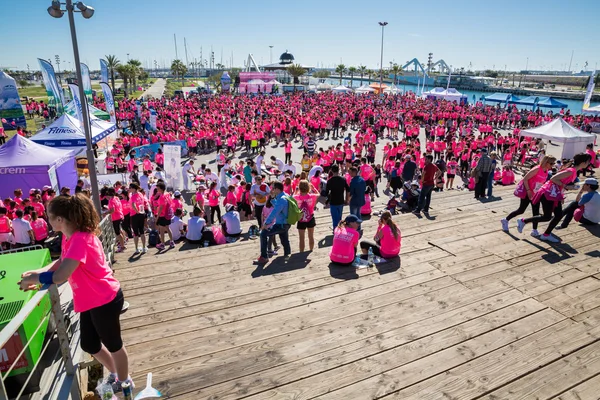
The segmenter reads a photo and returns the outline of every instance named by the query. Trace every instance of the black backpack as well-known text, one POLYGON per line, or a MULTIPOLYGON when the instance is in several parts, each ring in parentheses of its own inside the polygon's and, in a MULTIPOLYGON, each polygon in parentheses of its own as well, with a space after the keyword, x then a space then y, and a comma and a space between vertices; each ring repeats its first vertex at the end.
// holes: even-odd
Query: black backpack
POLYGON ((157 230, 153 230, 149 233, 148 240, 148 246, 150 247, 154 247, 158 244, 159 240, 159 235, 157 230))

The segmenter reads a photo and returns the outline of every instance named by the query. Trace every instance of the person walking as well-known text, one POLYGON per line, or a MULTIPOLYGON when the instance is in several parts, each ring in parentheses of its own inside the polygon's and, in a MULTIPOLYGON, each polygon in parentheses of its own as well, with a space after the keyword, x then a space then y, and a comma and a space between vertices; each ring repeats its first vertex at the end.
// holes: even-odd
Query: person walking
POLYGON ((434 187, 436 180, 441 173, 437 166, 433 162, 433 155, 426 155, 425 159, 425 163, 421 177, 421 190, 419 197, 417 208, 413 212, 413 213, 420 216, 421 210, 428 216, 431 200, 431 193, 434 187))
MULTIPOLYGON (((350 210, 350 214, 354 215, 359 216, 361 215, 360 210, 365 204, 366 181, 359 175, 359 171, 357 167, 354 166, 349 168, 349 173, 351 177, 351 180, 348 193, 348 202, 350 210)), ((360 230, 360 224, 359 226, 359 232, 360 230)))
POLYGON ((259 174, 255 178, 256 183, 251 186, 250 193, 253 199, 254 208, 255 214, 258 224, 258 226, 262 226, 263 223, 262 218, 262 213, 263 209, 267 202, 267 198, 270 193, 270 189, 268 185, 263 182, 263 176, 259 174))
POLYGON ((347 182, 343 177, 339 176, 339 165, 335 164, 331 168, 332 177, 328 179, 325 191, 329 202, 332 221, 332 229, 337 228, 342 218, 344 203, 345 205, 345 195, 349 190, 349 186, 347 182))
POLYGON ((267 251, 269 238, 275 235, 279 235, 280 241, 284 250, 284 258, 290 258, 291 250, 288 234, 290 226, 287 222, 288 210, 288 198, 283 191, 283 184, 277 181, 272 184, 270 195, 272 199, 273 209, 262 225, 260 236, 260 255, 256 262, 260 264, 268 263, 268 256, 267 251))

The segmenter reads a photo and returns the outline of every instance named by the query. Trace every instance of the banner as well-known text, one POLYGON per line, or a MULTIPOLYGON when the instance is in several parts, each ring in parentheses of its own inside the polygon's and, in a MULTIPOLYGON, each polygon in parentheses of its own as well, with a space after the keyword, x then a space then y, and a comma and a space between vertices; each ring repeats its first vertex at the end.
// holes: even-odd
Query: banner
POLYGON ((115 104, 112 91, 108 84, 109 83, 101 82, 100 85, 102 89, 105 101, 106 108, 106 112, 110 115, 110 122, 116 124, 115 104))
POLYGON ((0 121, 2 121, 2 127, 6 130, 16 129, 19 126, 26 127, 26 122, 16 84, 16 81, 10 76, 0 70, 0 121))
POLYGON ((56 168, 57 167, 53 166, 49 168, 48 172, 50 183, 50 184, 55 192, 59 193, 59 188, 57 176, 56 172, 56 168))
POLYGON ((138 100, 137 99, 135 103, 136 105, 137 117, 140 118, 141 118, 142 114, 142 106, 140 101, 138 100))
POLYGON ((109 74, 108 63, 104 59, 100 59, 101 81, 101 82, 105 82, 108 83, 109 81, 109 74))
POLYGON ((56 109, 57 115, 61 115, 64 114, 64 105, 65 103, 63 94, 62 89, 57 82, 53 67, 48 61, 42 59, 38 59, 40 66, 44 84, 45 85, 48 98, 48 104, 56 109))
POLYGON ((596 71, 593 71, 589 80, 585 96, 583 103, 582 110, 586 110, 589 108, 590 104, 591 98, 593 94, 595 86, 595 77, 596 71))
POLYGON ((166 183, 168 187, 175 189, 182 189, 181 183, 182 181, 181 151, 181 147, 177 145, 163 145, 164 159, 164 167, 166 179, 166 183))
POLYGON ((83 118, 82 105, 81 100, 79 94, 79 89, 77 85, 73 84, 69 84, 68 87, 69 86, 75 107, 75 115, 78 120, 79 120, 80 126, 82 129, 83 127, 83 118))
POLYGON ((152 132, 157 130, 157 114, 156 110, 152 109, 150 109, 150 119, 149 121, 152 132))
POLYGON ((114 173, 116 174, 101 174, 97 175, 98 184, 99 188, 106 186, 113 187, 116 182, 121 182, 125 186, 128 182, 127 174, 114 173))
MULTIPOLYGON (((166 145, 175 145, 180 147, 180 156, 184 157, 188 154, 187 144, 185 140, 179 140, 177 141, 161 143, 157 143, 135 147, 130 150, 134 150, 136 155, 136 159, 140 159, 147 155, 149 156, 151 160, 154 160, 157 151, 161 146, 161 144, 166 145)), ((129 160, 130 156, 126 156, 126 160, 129 160)))
POLYGON ((87 65, 83 63, 80 63, 81 70, 82 80, 81 84, 83 85, 84 93, 90 104, 93 102, 92 87, 89 73, 89 69, 87 65))

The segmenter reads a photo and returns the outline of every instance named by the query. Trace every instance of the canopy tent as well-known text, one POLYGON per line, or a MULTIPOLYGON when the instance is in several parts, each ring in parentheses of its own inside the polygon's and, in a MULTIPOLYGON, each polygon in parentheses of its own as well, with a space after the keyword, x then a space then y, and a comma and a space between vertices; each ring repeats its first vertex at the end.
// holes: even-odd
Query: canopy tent
POLYGON ((44 185, 54 186, 58 189, 65 186, 74 188, 78 178, 75 165, 75 150, 56 149, 41 145, 19 135, 14 135, 6 144, 0 147, 0 198, 13 197, 13 191, 18 188, 22 189, 24 194, 28 194, 30 189, 34 188, 41 189, 44 185), (55 175, 56 181, 52 182, 55 175), (54 176, 51 181, 50 175, 54 176))
MULTIPOLYGON (((61 147, 66 148, 85 147, 86 143, 84 131, 80 126, 79 120, 73 117, 68 114, 64 114, 47 127, 39 132, 31 138, 32 141, 50 147, 61 147)), ((92 143, 96 143, 110 135, 116 128, 115 124, 96 119, 92 119, 91 123, 92 143)))
POLYGON ((384 93, 396 94, 401 93, 401 90, 398 88, 393 84, 392 85, 384 89, 384 93))
MULTIPOLYGON (((89 113, 91 119, 97 118, 105 121, 109 121, 110 117, 109 113, 99 109, 88 103, 88 107, 89 113)), ((76 117, 76 112, 74 100, 70 102, 65 105, 65 112, 70 115, 76 117)))
POLYGON ((466 104, 468 100, 468 96, 463 94, 459 92, 454 88, 445 89, 440 87, 436 87, 428 91, 423 93, 423 97, 430 99, 441 99, 443 100, 457 102, 461 104, 466 104))
POLYGON ((347 87, 343 86, 339 85, 341 86, 334 87, 332 90, 333 93, 351 93, 352 91, 353 90, 347 87))
POLYGON ((535 106, 549 108, 566 108, 569 106, 565 103, 563 103, 551 97, 528 96, 517 101, 516 104, 535 107, 535 106))
POLYGON ((533 128, 520 131, 522 136, 544 139, 563 144, 562 154, 561 158, 571 158, 576 154, 586 151, 586 145, 594 142, 596 135, 585 132, 574 127, 565 122, 563 118, 558 117, 548 124, 533 128))
POLYGON ((321 83, 316 86, 317 89, 319 91, 331 90, 332 89, 332 85, 325 83, 321 83))
POLYGON ((508 93, 495 93, 491 95, 484 97, 483 101, 487 102, 491 102, 506 103, 508 100, 508 103, 513 104, 519 101, 521 99, 520 98, 512 94, 508 93))
POLYGON ((359 87, 360 88, 355 89, 355 92, 361 94, 368 93, 372 93, 376 91, 377 90, 365 84, 359 87))
POLYGON ((592 107, 588 107, 587 109, 583 109, 582 112, 586 114, 599 115, 600 115, 600 105, 599 105, 592 107))

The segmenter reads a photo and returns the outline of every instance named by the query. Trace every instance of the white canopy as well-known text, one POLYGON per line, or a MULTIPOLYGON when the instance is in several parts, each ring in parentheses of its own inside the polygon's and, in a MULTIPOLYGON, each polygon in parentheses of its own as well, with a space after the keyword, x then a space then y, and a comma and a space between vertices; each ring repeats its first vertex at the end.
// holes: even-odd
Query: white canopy
POLYGON ((373 88, 365 84, 364 84, 355 90, 356 93, 369 93, 377 91, 373 88))
POLYGON ((259 85, 263 85, 268 83, 266 82, 261 79, 253 79, 249 81, 248 80, 247 84, 259 85))
POLYGON ((279 81, 275 80, 271 80, 269 81, 265 84, 276 85, 282 85, 279 81))
POLYGON ((325 83, 321 83, 317 85, 317 90, 330 90, 332 89, 332 85, 325 83))
POLYGON ((563 118, 560 117, 545 125, 521 131, 521 135, 524 136, 549 140, 563 144, 562 158, 571 158, 578 153, 584 152, 587 144, 593 143, 596 135, 585 132, 574 127, 565 122, 563 118))
POLYGON ((389 93, 394 94, 401 93, 401 90, 397 88, 393 83, 390 87, 384 89, 384 93, 389 93))
MULTIPOLYGON (((46 146, 53 147, 69 148, 86 147, 85 135, 78 119, 67 114, 64 114, 47 127, 39 132, 31 138, 32 141, 46 146)), ((116 126, 112 123, 96 119, 91 119, 92 143, 96 143, 105 138, 116 130, 116 126)))
POLYGON ((461 102, 462 99, 466 99, 466 96, 459 92, 454 88, 445 89, 440 87, 436 87, 431 90, 423 93, 423 97, 427 98, 432 97, 449 101, 461 102))
POLYGON ((344 86, 337 86, 332 89, 332 92, 337 93, 348 93, 352 92, 352 89, 349 88, 344 86))
POLYGON ((587 108, 583 110, 583 113, 598 115, 600 115, 600 105, 595 105, 597 106, 587 108))

